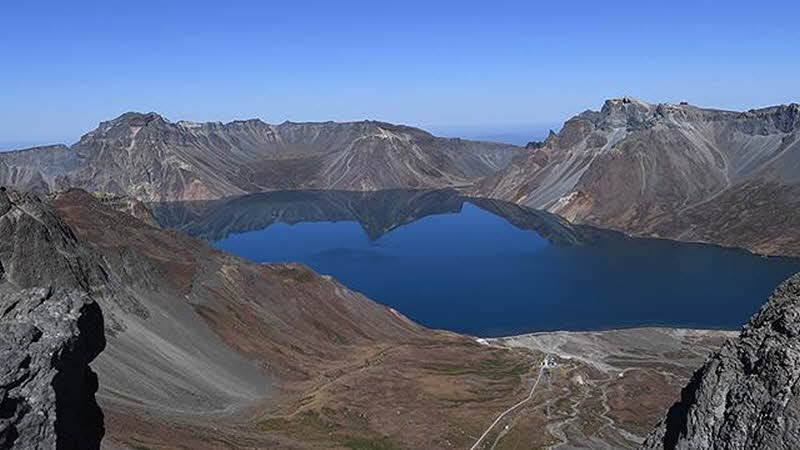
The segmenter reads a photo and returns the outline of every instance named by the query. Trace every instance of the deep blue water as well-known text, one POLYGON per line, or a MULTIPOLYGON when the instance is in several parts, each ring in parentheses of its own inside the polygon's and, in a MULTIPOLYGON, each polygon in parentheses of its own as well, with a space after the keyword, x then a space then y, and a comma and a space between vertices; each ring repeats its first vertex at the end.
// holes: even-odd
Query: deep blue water
POLYGON ((739 329, 760 306, 778 283, 800 269, 800 260, 757 257, 743 251, 696 244, 686 244, 660 240, 602 236, 582 245, 554 245, 536 232, 517 228, 505 219, 465 201, 460 212, 430 215, 401 226, 371 242, 357 221, 274 223, 263 229, 231 234, 215 243, 218 247, 258 262, 299 261, 322 273, 332 275, 348 286, 398 310, 424 325, 482 336, 496 336, 548 330, 584 330, 655 325, 706 328, 739 329))

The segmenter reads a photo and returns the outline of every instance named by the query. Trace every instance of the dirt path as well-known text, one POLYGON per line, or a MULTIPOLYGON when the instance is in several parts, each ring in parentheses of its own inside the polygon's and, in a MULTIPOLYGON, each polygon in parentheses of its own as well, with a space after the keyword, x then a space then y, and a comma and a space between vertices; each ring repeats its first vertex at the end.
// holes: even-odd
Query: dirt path
POLYGON ((532 399, 535 390, 541 378, 543 372, 544 366, 540 365, 538 374, 536 379, 532 387, 528 396, 524 399, 509 408, 500 414, 496 419, 477 440, 470 450, 475 450, 479 446, 482 441, 501 420, 509 413, 532 399))

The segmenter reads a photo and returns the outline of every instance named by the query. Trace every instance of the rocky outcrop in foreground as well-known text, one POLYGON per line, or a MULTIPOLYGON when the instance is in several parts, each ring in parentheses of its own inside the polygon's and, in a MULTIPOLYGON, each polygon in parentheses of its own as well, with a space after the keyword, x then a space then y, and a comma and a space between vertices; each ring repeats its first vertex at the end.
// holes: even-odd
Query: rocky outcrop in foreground
POLYGON ((729 341, 697 372, 682 391, 680 401, 669 410, 666 417, 649 436, 641 448, 647 450, 678 450, 791 449, 800 447, 800 275, 796 275, 778 287, 770 299, 745 327, 738 339, 729 341))
POLYGON ((97 271, 93 259, 80 246, 67 226, 35 197, 0 189, 0 326, 0 448, 49 449, 98 449, 104 433, 103 415, 94 397, 98 387, 97 377, 88 365, 105 347, 103 318, 99 307, 90 294, 102 273, 97 271))
POLYGON ((88 297, 64 292, 37 288, 3 296, 0 345, 0 448, 53 449, 87 449, 98 448, 104 432, 102 413, 95 399, 98 378, 88 365, 104 348, 103 323, 99 306, 88 297))

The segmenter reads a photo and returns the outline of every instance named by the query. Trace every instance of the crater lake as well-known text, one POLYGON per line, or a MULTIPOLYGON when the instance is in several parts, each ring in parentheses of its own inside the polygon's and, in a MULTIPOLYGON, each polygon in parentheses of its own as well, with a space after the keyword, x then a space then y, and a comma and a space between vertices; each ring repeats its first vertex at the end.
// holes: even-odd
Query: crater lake
POLYGON ((153 209, 160 224, 208 240, 221 249, 256 262, 300 262, 429 327, 488 337, 554 330, 592 330, 648 326, 739 329, 760 306, 778 283, 800 270, 800 260, 788 258, 765 258, 738 249, 646 238, 632 238, 617 232, 572 224, 549 213, 495 200, 462 197, 454 190, 395 190, 372 192, 313 191, 272 192, 205 202, 155 204, 153 209))

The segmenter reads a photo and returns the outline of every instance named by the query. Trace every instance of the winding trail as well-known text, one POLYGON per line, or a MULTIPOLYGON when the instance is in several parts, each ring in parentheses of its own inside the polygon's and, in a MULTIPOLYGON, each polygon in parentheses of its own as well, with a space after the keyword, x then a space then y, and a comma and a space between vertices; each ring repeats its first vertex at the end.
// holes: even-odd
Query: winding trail
POLYGON ((544 367, 544 361, 539 368, 539 372, 528 396, 524 399, 509 408, 500 414, 496 419, 477 440, 469 450, 476 450, 482 441, 501 420, 509 413, 532 399, 534 392, 541 378, 544 367))

